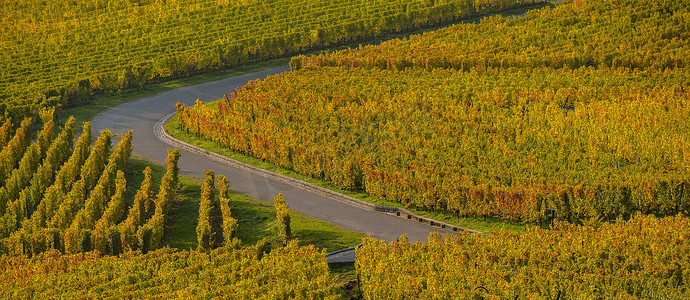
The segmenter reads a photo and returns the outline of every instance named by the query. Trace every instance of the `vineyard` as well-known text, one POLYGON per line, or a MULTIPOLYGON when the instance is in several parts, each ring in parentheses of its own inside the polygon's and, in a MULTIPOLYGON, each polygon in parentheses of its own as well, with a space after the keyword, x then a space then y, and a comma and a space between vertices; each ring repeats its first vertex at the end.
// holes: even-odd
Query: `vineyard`
POLYGON ((414 68, 432 69, 442 68, 466 71, 475 68, 523 68, 578 69, 582 67, 661 71, 668 69, 683 69, 690 66, 689 50, 687 41, 690 36, 690 13, 686 2, 681 0, 672 1, 656 0, 649 1, 629 0, 597 1, 577 1, 552 9, 546 8, 528 11, 523 18, 490 17, 482 20, 481 24, 459 24, 404 39, 394 40, 377 45, 345 50, 306 57, 300 55, 293 65, 296 69, 306 66, 342 66, 352 68, 375 68, 391 70, 414 68))
POLYGON ((193 251, 175 251, 165 248, 142 255, 132 252, 119 256, 101 256, 96 251, 84 254, 62 255, 54 251, 47 252, 31 258, 22 256, 0 257, 0 265, 4 266, 0 273, 0 284, 4 285, 0 292, 0 297, 4 299, 43 299, 66 298, 93 299, 213 299, 220 298, 247 299, 286 299, 290 298, 309 299, 338 299, 338 290, 334 278, 330 276, 324 256, 313 247, 299 247, 294 242, 265 254, 260 249, 252 247, 241 249, 221 248, 208 253, 193 251))
POLYGON ((33 139, 31 118, 24 119, 13 133, 10 119, 0 129, 3 142, 0 152, 2 171, 0 193, 0 266, 1 298, 23 299, 44 298, 138 298, 155 296, 161 298, 209 298, 231 294, 240 298, 256 297, 279 298, 293 297, 315 299, 337 298, 340 292, 336 283, 337 277, 329 273, 324 252, 318 251, 314 245, 301 246, 299 241, 292 241, 289 212, 282 196, 276 196, 276 242, 264 238, 252 246, 244 246, 237 237, 238 220, 231 216, 229 181, 224 175, 218 175, 218 188, 216 192, 214 171, 208 171, 201 192, 197 226, 198 250, 177 251, 166 246, 172 202, 178 193, 179 171, 177 165, 180 155, 178 150, 169 150, 165 171, 156 195, 151 167, 143 169, 143 179, 130 204, 124 170, 132 150, 132 131, 121 135, 115 148, 111 149, 112 140, 119 137, 104 129, 92 145, 91 125, 87 122, 75 144, 75 119, 71 116, 55 138, 54 109, 40 111, 42 128, 33 139))
POLYGON ((538 221, 553 217, 576 219, 630 217, 635 211, 661 215, 690 212, 690 160, 688 75, 684 61, 689 47, 680 20, 690 15, 683 3, 673 1, 640 6, 638 1, 577 1, 554 8, 529 12, 525 18, 486 18, 479 24, 465 24, 382 44, 310 57, 295 57, 290 64, 295 71, 250 83, 217 103, 213 109, 200 103, 190 107, 177 105, 178 124, 182 129, 222 145, 312 177, 328 180, 346 189, 362 190, 412 207, 447 210, 462 216, 494 216, 515 220, 538 221), (567 43, 604 41, 617 45, 635 44, 620 51, 585 52, 592 45, 567 43), (662 38, 655 33, 624 30, 616 25, 621 18, 630 18, 626 24, 639 29, 656 23, 656 30, 669 33, 662 38), (528 39, 520 43, 505 43, 513 36, 528 39), (628 57, 639 58, 638 64, 630 64, 628 57))
POLYGON ((84 124, 82 133, 75 144, 75 118, 69 118, 57 137, 53 139, 54 125, 53 109, 41 111, 43 128, 37 135, 36 142, 31 143, 30 118, 25 119, 12 138, 5 144, 0 153, 3 174, 0 178, 3 184, 0 188, 0 240, 2 253, 13 255, 34 255, 53 249, 68 253, 86 252, 96 250, 105 254, 117 254, 130 250, 140 250, 146 252, 160 247, 167 213, 177 190, 179 150, 170 151, 167 160, 167 171, 162 180, 158 195, 154 198, 150 173, 150 169, 144 170, 145 178, 136 196, 133 204, 129 207, 126 195, 126 181, 123 169, 131 153, 132 131, 122 135, 116 147, 111 151, 111 141, 113 137, 109 130, 103 130, 92 147, 91 127, 88 123, 84 124))
POLYGON ((95 137, 87 121, 79 134, 73 116, 60 126, 55 105, 72 106, 90 100, 93 94, 143 86, 150 81, 190 75, 424 27, 540 2, 536 0, 344 1, 227 0, 27 1, 0 3, 0 286, 1 299, 134 299, 145 298, 168 299, 338 299, 347 297, 378 299, 690 299, 690 139, 689 6, 682 0, 569 0, 515 17, 487 17, 477 24, 460 24, 382 44, 291 58, 292 71, 249 83, 213 104, 177 105, 177 126, 185 132, 298 173, 418 209, 451 212, 459 216, 492 217, 518 221, 527 228, 524 232, 430 234, 427 243, 410 243, 405 235, 390 243, 368 237, 356 248, 356 263, 349 278, 327 264, 326 253, 359 243, 360 236, 321 227, 290 210, 282 194, 274 195, 272 206, 230 189, 230 178, 208 169, 193 187, 177 167, 181 152, 169 149, 164 168, 143 163, 132 172, 132 131, 116 134, 104 129, 95 137), (187 250, 171 249, 175 241, 187 250), (194 198, 181 205, 180 197, 194 198))
POLYGON ((466 234, 442 237, 437 234, 430 235, 428 243, 409 244, 404 240, 388 244, 368 237, 357 251, 357 269, 365 299, 687 299, 690 295, 687 285, 690 279, 690 242, 690 224, 685 216, 660 218, 638 215, 630 220, 596 226, 581 226, 557 222, 552 230, 534 228, 522 234, 506 233, 483 236, 466 234))
POLYGON ((72 106, 91 101, 94 92, 113 92, 128 88, 140 88, 152 80, 167 79, 228 68, 247 63, 281 57, 310 50, 381 36, 388 33, 405 31, 541 2, 537 0, 520 0, 368 1, 318 1, 314 0, 282 1, 253 0, 245 1, 198 0, 193 2, 177 0, 160 1, 156 0, 122 1, 93 0, 73 2, 27 0, 23 1, 3 1, 0 10, 0 116, 26 117, 39 108, 57 105, 72 106))

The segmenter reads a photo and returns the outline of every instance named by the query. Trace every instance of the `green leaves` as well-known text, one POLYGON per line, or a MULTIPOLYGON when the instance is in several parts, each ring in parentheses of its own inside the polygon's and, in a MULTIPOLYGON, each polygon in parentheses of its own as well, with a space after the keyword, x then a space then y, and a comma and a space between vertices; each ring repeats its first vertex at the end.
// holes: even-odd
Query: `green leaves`
POLYGON ((96 250, 105 254, 118 254, 125 250, 154 250, 161 246, 169 206, 176 194, 179 169, 177 165, 180 154, 178 150, 171 150, 166 160, 167 170, 162 182, 158 198, 154 204, 150 168, 145 171, 145 179, 130 212, 131 217, 123 222, 128 205, 126 197, 126 182, 123 171, 132 151, 132 131, 122 135, 118 144, 110 154, 112 135, 109 130, 104 130, 91 148, 91 128, 89 123, 84 123, 84 131, 74 146, 74 118, 70 117, 58 137, 52 140, 52 110, 40 113, 45 125, 38 135, 38 140, 26 147, 19 162, 12 157, 26 139, 30 140, 29 119, 25 120, 14 136, 0 152, 0 161, 12 172, 0 189, 0 254, 10 253, 14 254, 35 255, 50 249, 56 249, 69 253, 96 250))
POLYGON ((229 195, 229 180, 223 175, 218 175, 218 192, 219 190, 218 198, 220 206, 222 221, 222 226, 223 244, 226 246, 233 246, 233 244, 237 244, 239 241, 236 237, 237 230, 239 226, 238 221, 232 217, 229 195))
MULTIPOLYGON (((478 24, 459 24, 422 35, 313 56, 296 56, 290 63, 293 72, 252 82, 219 102, 215 110, 198 103, 192 107, 177 105, 179 125, 189 132, 304 175, 326 180, 346 190, 359 190, 417 208, 449 210, 464 216, 487 216, 539 222, 555 216, 562 219, 615 218, 639 211, 667 215, 685 211, 684 190, 690 179, 685 151, 690 145, 687 132, 687 100, 684 44, 661 40, 655 30, 636 32, 632 27, 675 29, 674 14, 688 12, 678 1, 659 3, 660 12, 637 0, 611 2, 583 1, 529 12, 525 18, 488 17, 478 24), (679 64, 668 65, 669 54, 679 64), (668 52, 643 50, 658 47, 668 52)), ((461 9, 472 14, 508 4, 504 1, 474 1, 461 9)))

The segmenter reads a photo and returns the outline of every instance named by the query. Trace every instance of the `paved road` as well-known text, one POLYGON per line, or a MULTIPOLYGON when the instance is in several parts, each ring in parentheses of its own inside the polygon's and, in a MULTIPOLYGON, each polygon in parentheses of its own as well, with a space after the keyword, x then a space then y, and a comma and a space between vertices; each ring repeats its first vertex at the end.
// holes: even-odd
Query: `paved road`
MULTIPOLYGON (((228 177, 234 190, 272 202, 272 196, 282 192, 290 209, 321 219, 351 230, 369 234, 373 237, 390 241, 407 232, 410 241, 426 240, 428 233, 437 229, 422 223, 413 222, 387 214, 363 209, 314 192, 309 191, 225 165, 193 153, 182 150, 179 165, 182 175, 194 178, 203 178, 203 169, 213 169, 217 175, 222 174, 228 177)), ((163 166, 169 146, 156 138, 153 130, 155 123, 167 115, 175 111, 175 103, 180 102, 191 106, 198 98, 204 102, 220 99, 227 93, 251 80, 263 78, 270 75, 288 71, 288 66, 276 68, 197 85, 180 88, 120 105, 96 116, 91 122, 94 134, 109 127, 114 133, 122 133, 134 129, 133 152, 163 166)))

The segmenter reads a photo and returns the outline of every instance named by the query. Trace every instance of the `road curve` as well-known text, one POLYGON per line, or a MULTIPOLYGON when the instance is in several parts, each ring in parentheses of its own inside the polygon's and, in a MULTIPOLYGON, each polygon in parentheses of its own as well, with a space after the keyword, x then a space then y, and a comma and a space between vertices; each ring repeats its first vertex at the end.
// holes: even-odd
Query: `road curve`
MULTIPOLYGON (((429 232, 439 230, 424 223, 414 222, 389 214, 377 212, 292 185, 243 170, 180 148, 182 155, 179 162, 180 173, 184 176, 195 178, 202 178, 204 169, 213 169, 217 175, 223 174, 230 180, 232 188, 241 193, 255 196, 261 199, 272 202, 272 196, 282 193, 291 209, 357 232, 367 233, 376 238, 391 241, 407 232, 410 241, 426 241, 429 232)), ((249 81, 288 71, 289 66, 284 66, 197 85, 179 88, 119 105, 99 114, 90 121, 95 134, 108 127, 113 133, 123 133, 129 130, 134 130, 133 145, 133 153, 163 166, 169 145, 155 137, 154 130, 155 123, 175 111, 175 103, 180 102, 186 105, 191 105, 198 99, 205 102, 219 99, 236 88, 244 85, 249 81)))

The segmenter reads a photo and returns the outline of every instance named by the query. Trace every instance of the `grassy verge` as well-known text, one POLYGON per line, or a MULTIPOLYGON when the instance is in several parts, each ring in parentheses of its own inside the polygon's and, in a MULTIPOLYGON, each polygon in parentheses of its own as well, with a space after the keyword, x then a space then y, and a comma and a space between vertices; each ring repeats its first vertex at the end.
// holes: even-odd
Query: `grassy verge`
POLYGON ((86 121, 90 121, 95 116, 104 111, 117 105, 141 98, 153 95, 181 87, 199 84, 222 79, 233 76, 237 76, 254 72, 286 65, 288 64, 289 58, 278 59, 220 71, 158 83, 150 84, 141 89, 132 89, 124 90, 117 94, 108 95, 104 94, 95 96, 93 104, 84 105, 66 109, 58 117, 61 124, 65 122, 68 116, 73 115, 78 123, 77 132, 81 132, 81 124, 86 121))
MULTIPOLYGON (((254 157, 230 150, 214 142, 206 140, 180 130, 177 127, 177 117, 173 117, 165 126, 166 130, 176 138, 191 144, 242 162, 270 171, 304 181, 374 204, 398 207, 401 207, 400 203, 387 199, 377 197, 361 191, 349 191, 341 189, 329 182, 300 174, 291 170, 279 167, 273 164, 254 157)), ((494 231, 505 230, 517 232, 522 231, 526 228, 535 225, 490 218, 476 218, 460 217, 450 212, 431 210, 413 209, 407 208, 418 214, 430 218, 456 225, 488 233, 494 231)), ((210 103, 211 107, 216 103, 210 103)))
MULTIPOLYGON (((165 243, 172 248, 183 249, 195 249, 197 245, 196 229, 201 183, 181 176, 178 196, 172 204, 166 231, 165 243)), ((231 197, 232 216, 239 221, 238 236, 244 246, 253 245, 263 237, 274 241, 277 237, 272 227, 275 216, 274 204, 250 196, 234 193, 231 197)), ((294 237, 299 240, 301 245, 313 244, 320 249, 324 249, 329 252, 353 246, 360 243, 363 235, 299 213, 291 210, 292 228, 294 237)), ((164 168, 151 163, 141 158, 132 158, 127 166, 125 171, 128 182, 127 187, 129 199, 129 203, 133 203, 133 198, 143 179, 143 171, 147 166, 151 166, 156 193, 161 179, 165 172, 164 168)))

